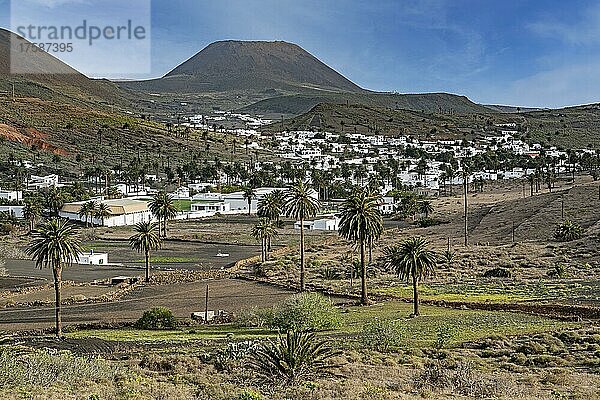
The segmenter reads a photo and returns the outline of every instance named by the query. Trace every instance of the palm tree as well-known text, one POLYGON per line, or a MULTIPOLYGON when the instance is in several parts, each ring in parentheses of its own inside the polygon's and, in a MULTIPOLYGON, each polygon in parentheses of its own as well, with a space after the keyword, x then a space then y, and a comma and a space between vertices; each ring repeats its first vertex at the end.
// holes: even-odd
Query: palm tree
POLYGON ((251 208, 252 200, 256 198, 256 193, 255 189, 251 186, 248 186, 244 188, 243 192, 243 196, 246 200, 248 204, 248 215, 252 214, 251 213, 251 208))
POLYGON ((339 234, 348 240, 359 243, 360 251, 361 281, 361 304, 368 305, 367 282, 367 269, 365 263, 365 245, 379 239, 383 230, 383 221, 379 206, 382 203, 380 194, 370 193, 363 188, 354 192, 341 206, 341 219, 339 229, 339 234))
POLYGON ((54 216, 58 216, 59 211, 63 206, 65 201, 63 192, 62 192, 55 187, 51 187, 44 195, 45 201, 46 206, 54 216))
POLYGON ((61 301, 62 270, 66 266, 71 266, 82 252, 79 240, 75 236, 75 232, 72 226, 64 219, 52 218, 33 231, 33 237, 31 242, 26 251, 35 261, 37 268, 51 268, 53 272, 55 295, 55 307, 56 329, 57 338, 62 336, 61 301))
POLYGON ((328 341, 319 339, 316 333, 297 330, 290 330, 280 335, 277 340, 263 342, 255 349, 250 358, 249 363, 257 375, 272 384, 278 384, 295 385, 322 374, 330 374, 335 367, 331 359, 337 356, 341 353, 333 349, 328 341))
POLYGON ((433 213, 434 210, 431 201, 427 200, 423 200, 419 205, 419 212, 424 215, 426 219, 428 218, 429 214, 433 213))
POLYGON ((305 270, 304 247, 304 221, 308 218, 314 217, 320 210, 320 201, 312 196, 313 191, 308 183, 299 180, 296 185, 290 187, 284 194, 284 209, 287 216, 300 221, 300 290, 305 291, 305 270))
POLYGON ((463 182, 463 191, 464 213, 464 246, 467 247, 468 245, 468 186, 469 174, 467 169, 463 166, 462 176, 463 182))
POLYGON ((36 223, 43 214, 43 208, 39 202, 35 201, 26 201, 23 211, 23 217, 27 220, 30 234, 34 229, 36 223))
MULTIPOLYGON (((280 219, 283 210, 284 194, 282 190, 276 190, 263 196, 258 203, 257 211, 257 215, 262 218, 266 218, 274 223, 276 228, 280 228, 282 227, 280 219)), ((271 238, 268 238, 267 251, 271 252, 271 238)))
POLYGON ((94 213, 94 217, 101 220, 102 227, 103 225, 104 227, 105 218, 109 217, 111 214, 111 210, 109 206, 107 204, 103 203, 99 203, 94 213))
POLYGON ((96 203, 93 201, 89 201, 82 204, 78 213, 79 218, 85 218, 85 221, 86 227, 89 227, 90 220, 90 216, 93 216, 94 213, 96 208, 96 203))
POLYGON ((398 274, 399 278, 408 280, 412 278, 413 292, 413 315, 418 317, 419 313, 418 282, 433 274, 437 264, 437 260, 434 252, 428 249, 428 243, 425 239, 418 237, 414 237, 406 240, 399 245, 386 247, 384 251, 383 261, 385 266, 398 274))
POLYGON ((164 191, 158 191, 153 197, 149 204, 149 208, 153 215, 158 219, 159 223, 159 235, 160 233, 160 225, 162 221, 162 235, 165 239, 167 236, 167 221, 174 219, 178 211, 174 204, 173 197, 172 195, 168 194, 164 191))
POLYGON ((261 242, 261 260, 264 262, 269 260, 269 244, 272 238, 278 235, 274 222, 266 218, 260 218, 259 223, 253 227, 252 231, 252 235, 256 240, 261 242))
POLYGON ((150 221, 146 222, 141 222, 135 225, 134 230, 136 233, 128 239, 132 249, 144 254, 145 258, 145 281, 149 283, 150 275, 150 250, 156 250, 161 247, 160 228, 159 224, 150 221))
POLYGON ((275 221, 278 226, 282 212, 284 199, 284 193, 280 190, 276 190, 272 192, 265 195, 259 200, 257 210, 257 214, 259 217, 266 218, 272 221, 275 221))

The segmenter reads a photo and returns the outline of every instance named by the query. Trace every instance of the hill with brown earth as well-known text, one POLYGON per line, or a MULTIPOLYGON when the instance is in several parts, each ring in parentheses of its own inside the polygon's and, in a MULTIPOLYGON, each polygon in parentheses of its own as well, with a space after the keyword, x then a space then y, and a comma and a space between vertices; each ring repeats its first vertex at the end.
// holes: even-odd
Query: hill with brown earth
POLYGON ((99 103, 124 105, 128 103, 122 90, 115 84, 107 80, 95 80, 87 77, 45 51, 33 51, 26 40, 4 29, 0 29, 0 95, 7 96, 12 95, 13 84, 16 96, 25 97, 37 97, 43 99, 64 101, 76 103, 88 102, 97 105, 99 103))

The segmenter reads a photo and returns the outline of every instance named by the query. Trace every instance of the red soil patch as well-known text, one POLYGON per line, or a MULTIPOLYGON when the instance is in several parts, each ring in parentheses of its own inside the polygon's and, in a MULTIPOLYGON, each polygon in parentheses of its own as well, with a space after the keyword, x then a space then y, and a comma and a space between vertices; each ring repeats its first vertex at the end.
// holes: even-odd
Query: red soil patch
POLYGON ((42 150, 63 156, 69 155, 67 151, 51 144, 46 141, 48 135, 33 128, 18 129, 12 126, 4 124, 0 124, 0 135, 8 140, 24 144, 30 147, 34 146, 42 150))

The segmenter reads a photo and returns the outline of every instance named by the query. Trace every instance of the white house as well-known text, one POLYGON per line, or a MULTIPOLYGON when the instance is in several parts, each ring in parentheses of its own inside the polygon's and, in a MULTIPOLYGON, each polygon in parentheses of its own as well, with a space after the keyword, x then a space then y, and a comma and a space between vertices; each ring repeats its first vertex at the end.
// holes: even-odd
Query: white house
MULTIPOLYGON (((93 223, 97 225, 101 225, 109 227, 120 226, 130 226, 142 222, 152 221, 154 218, 148 207, 148 202, 143 200, 129 199, 123 199, 105 200, 101 202, 109 207, 109 216, 103 219, 93 218, 93 223)), ((85 201, 65 204, 59 212, 60 217, 85 223, 85 216, 80 216, 79 212, 85 201)))
POLYGON ((220 201, 224 200, 224 195, 220 193, 216 193, 209 192, 205 193, 199 193, 193 196, 192 199, 194 201, 220 201))
MULTIPOLYGON (((340 219, 336 217, 326 217, 328 218, 323 218, 312 221, 303 221, 304 229, 310 230, 329 231, 335 231, 339 230, 340 219)), ((294 225, 294 229, 299 230, 301 225, 300 226, 300 221, 296 221, 294 225)))
POLYGON ((23 197, 22 196, 22 191, 18 191, 2 190, 0 188, 0 199, 2 199, 10 201, 21 201, 23 197))
POLYGON ((83 253, 79 255, 77 263, 81 265, 108 265, 108 253, 95 253, 94 250, 90 250, 90 252, 86 254, 83 253))
POLYGON ((390 215, 394 213, 396 209, 397 204, 394 198, 390 196, 384 196, 383 198, 383 202, 378 207, 382 215, 390 215))
POLYGON ((24 214, 23 209, 24 211, 24 206, 0 206, 0 212, 4 212, 17 218, 24 218, 24 214))
MULTIPOLYGON (((223 198, 224 201, 230 204, 230 209, 231 213, 248 213, 248 200, 244 196, 244 192, 240 191, 224 195, 223 198)), ((251 204, 250 213, 256 213, 258 205, 258 203, 264 196, 277 190, 283 190, 279 188, 268 188, 259 188, 255 189, 255 197, 251 200, 251 204)), ((313 198, 317 199, 319 194, 315 191, 313 189, 310 194, 313 198)))
POLYGON ((171 194, 172 195, 174 199, 190 199, 190 189, 187 187, 183 186, 178 188, 177 187, 176 191, 171 194))
POLYGON ((151 191, 150 187, 141 185, 128 185, 124 183, 120 183, 114 186, 122 195, 129 196, 143 196, 150 195, 151 191))
POLYGON ((44 176, 38 176, 32 175, 29 181, 28 186, 29 189, 34 189, 34 190, 47 188, 54 187, 60 187, 59 180, 59 176, 55 174, 44 176))
POLYGON ((222 201, 204 201, 206 202, 192 203, 191 206, 191 213, 203 213, 207 216, 212 216, 218 213, 228 213, 230 210, 230 204, 226 202, 222 201))

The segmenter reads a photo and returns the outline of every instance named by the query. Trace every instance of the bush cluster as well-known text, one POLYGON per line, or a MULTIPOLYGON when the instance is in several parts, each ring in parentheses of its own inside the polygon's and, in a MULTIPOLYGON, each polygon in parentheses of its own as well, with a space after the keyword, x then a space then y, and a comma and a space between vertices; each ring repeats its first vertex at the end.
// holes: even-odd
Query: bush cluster
POLYGON ((291 296, 273 307, 271 326, 282 331, 296 330, 297 331, 315 331, 333 329, 339 327, 340 323, 340 317, 339 312, 333 305, 330 299, 318 293, 313 293, 305 292, 297 294, 291 296))
POLYGON ((150 310, 146 311, 140 319, 136 322, 135 327, 139 329, 152 330, 164 330, 175 329, 177 326, 177 321, 171 310, 167 308, 163 307, 157 307, 150 310))
POLYGON ((364 346, 370 348, 383 352, 388 350, 391 347, 395 347, 401 345, 402 331, 399 321, 393 320, 385 320, 375 319, 363 325, 360 335, 360 339, 364 346))
POLYGON ((235 322, 238 326, 253 327, 268 327, 277 329, 283 332, 291 330, 304 331, 316 331, 333 329, 339 327, 341 321, 339 312, 328 298, 321 294, 305 292, 290 296, 269 309, 261 309, 253 308, 240 313, 236 318, 235 322))

